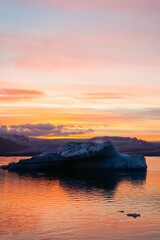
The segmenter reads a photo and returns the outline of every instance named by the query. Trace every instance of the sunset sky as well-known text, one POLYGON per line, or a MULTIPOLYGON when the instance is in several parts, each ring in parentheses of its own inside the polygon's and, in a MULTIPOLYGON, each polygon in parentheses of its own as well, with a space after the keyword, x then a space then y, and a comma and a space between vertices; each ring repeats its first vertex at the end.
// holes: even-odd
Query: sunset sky
POLYGON ((160 140, 160 0, 155 0, 0 0, 0 133, 16 133, 28 136, 52 138, 59 137, 71 137, 80 138, 98 136, 127 136, 141 138, 145 140, 160 140))

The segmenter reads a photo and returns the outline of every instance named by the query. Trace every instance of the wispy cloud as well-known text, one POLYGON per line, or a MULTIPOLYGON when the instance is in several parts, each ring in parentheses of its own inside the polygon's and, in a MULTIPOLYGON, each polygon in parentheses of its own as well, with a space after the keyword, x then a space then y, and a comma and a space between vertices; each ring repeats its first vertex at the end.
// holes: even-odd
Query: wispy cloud
POLYGON ((3 53, 0 57, 0 63, 5 66, 12 66, 21 69, 28 69, 36 71, 42 71, 53 72, 58 69, 74 69, 81 68, 86 69, 96 67, 107 67, 134 66, 142 66, 159 67, 160 61, 156 46, 154 48, 152 43, 158 43, 159 35, 159 31, 154 29, 146 30, 141 29, 131 30, 133 31, 123 29, 121 34, 117 31, 109 31, 108 34, 104 33, 98 34, 95 37, 95 31, 88 34, 83 32, 83 36, 74 34, 73 32, 65 33, 60 36, 55 36, 52 34, 40 34, 37 36, 32 33, 24 35, 17 33, 8 34, 2 33, 0 37, 0 50, 3 53), (136 51, 139 51, 139 58, 137 59, 136 51), (151 47, 153 51, 150 51, 151 47))
POLYGON ((41 97, 43 96, 43 92, 41 91, 29 89, 22 89, 6 88, 0 88, 0 102, 3 101, 1 102, 7 101, 5 102, 11 101, 22 100, 26 100, 34 98, 41 97))
POLYGON ((107 99, 105 100, 112 99, 120 99, 125 98, 129 96, 130 95, 126 93, 126 95, 124 92, 124 94, 120 92, 95 92, 93 93, 87 93, 83 95, 84 100, 85 99, 94 100, 103 100, 107 99))
POLYGON ((86 47, 85 48, 84 40, 80 40, 80 39, 73 36, 68 35, 62 36, 54 36, 51 34, 40 34, 37 38, 36 34, 22 35, 18 33, 12 34, 4 34, 6 33, 0 35, 0 49, 5 55, 0 56, 0 60, 1 64, 17 67, 18 69, 23 68, 41 71, 48 71, 52 72, 56 69, 65 68, 73 68, 83 66, 83 67, 87 64, 91 64, 94 62, 90 60, 90 54, 85 51, 86 47))
MULTIPOLYGON (((157 121, 155 120, 160 120, 160 108, 158 107, 149 107, 147 108, 148 107, 141 109, 138 110, 138 109, 134 111, 133 110, 131 111, 130 109, 130 113, 128 113, 129 114, 132 116, 132 114, 134 114, 138 117, 136 118, 142 118, 147 120, 147 119, 151 121, 152 120, 157 121)), ((126 113, 127 115, 127 111, 126 113)))
POLYGON ((63 136, 82 135, 87 133, 91 133, 95 130, 91 129, 89 129, 75 128, 74 126, 68 125, 55 125, 48 123, 41 123, 37 124, 29 124, 11 125, 8 126, 4 125, 0 125, 0 135, 13 134, 23 135, 33 137, 41 137, 39 136, 47 137, 52 137, 59 136, 57 137, 63 136))

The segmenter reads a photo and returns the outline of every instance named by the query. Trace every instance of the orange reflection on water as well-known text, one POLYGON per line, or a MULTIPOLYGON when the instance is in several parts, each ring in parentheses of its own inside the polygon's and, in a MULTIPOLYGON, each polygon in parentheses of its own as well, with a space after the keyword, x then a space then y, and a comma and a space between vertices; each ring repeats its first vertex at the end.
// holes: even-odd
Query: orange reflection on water
POLYGON ((160 176, 160 172, 136 173, 130 173, 126 174, 122 173, 108 175, 103 173, 96 172, 87 174, 78 172, 73 174, 49 174, 39 177, 35 174, 31 175, 25 174, 9 173, 5 171, 0 171, 0 212, 1 216, 0 225, 0 233, 3 239, 22 239, 26 240, 31 239, 87 239, 91 238, 98 239, 147 239, 147 237, 153 237, 157 240, 160 233, 159 229, 160 219, 159 213, 160 209, 159 198, 160 200, 160 185, 159 180, 160 176), (130 212, 140 213, 141 217, 136 219, 127 217, 130 212), (124 213, 119 213, 118 210, 124 210, 124 213))

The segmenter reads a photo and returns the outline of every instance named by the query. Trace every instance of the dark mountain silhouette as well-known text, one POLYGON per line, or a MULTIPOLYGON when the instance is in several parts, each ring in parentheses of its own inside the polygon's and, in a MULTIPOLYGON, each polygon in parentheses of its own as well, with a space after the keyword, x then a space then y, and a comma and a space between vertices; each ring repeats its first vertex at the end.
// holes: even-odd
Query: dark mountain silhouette
POLYGON ((7 139, 0 137, 0 155, 11 153, 13 152, 22 150, 28 148, 24 145, 17 144, 16 142, 15 142, 9 139, 7 139))
POLYGON ((135 138, 126 137, 114 136, 104 136, 100 137, 95 137, 91 139, 90 140, 94 142, 101 143, 105 141, 109 140, 113 143, 116 148, 120 153, 135 154, 141 154, 147 156, 159 156, 160 154, 160 144, 155 142, 150 142, 135 138))
POLYGON ((31 156, 39 154, 46 151, 51 151, 53 152, 58 151, 61 146, 69 142, 77 142, 77 141, 81 142, 92 141, 90 142, 100 143, 104 142, 108 140, 112 142, 117 150, 117 151, 121 153, 134 154, 141 154, 145 156, 160 156, 160 143, 158 142, 150 142, 135 138, 115 136, 108 136, 96 137, 89 139, 54 139, 50 140, 46 139, 40 139, 36 138, 26 137, 22 135, 9 135, 11 136, 0 137, 0 155, 9 156, 9 155, 13 156, 25 156, 29 155, 31 156))

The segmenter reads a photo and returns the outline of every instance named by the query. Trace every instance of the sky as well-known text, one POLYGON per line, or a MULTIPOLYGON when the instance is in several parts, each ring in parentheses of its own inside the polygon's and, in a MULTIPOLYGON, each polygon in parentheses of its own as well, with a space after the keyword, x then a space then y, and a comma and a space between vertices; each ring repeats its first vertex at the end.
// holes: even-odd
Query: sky
POLYGON ((154 0, 0 0, 0 133, 14 133, 29 136, 51 138, 87 138, 97 136, 127 136, 140 138, 146 140, 160 140, 160 23, 160 0, 154 0))

